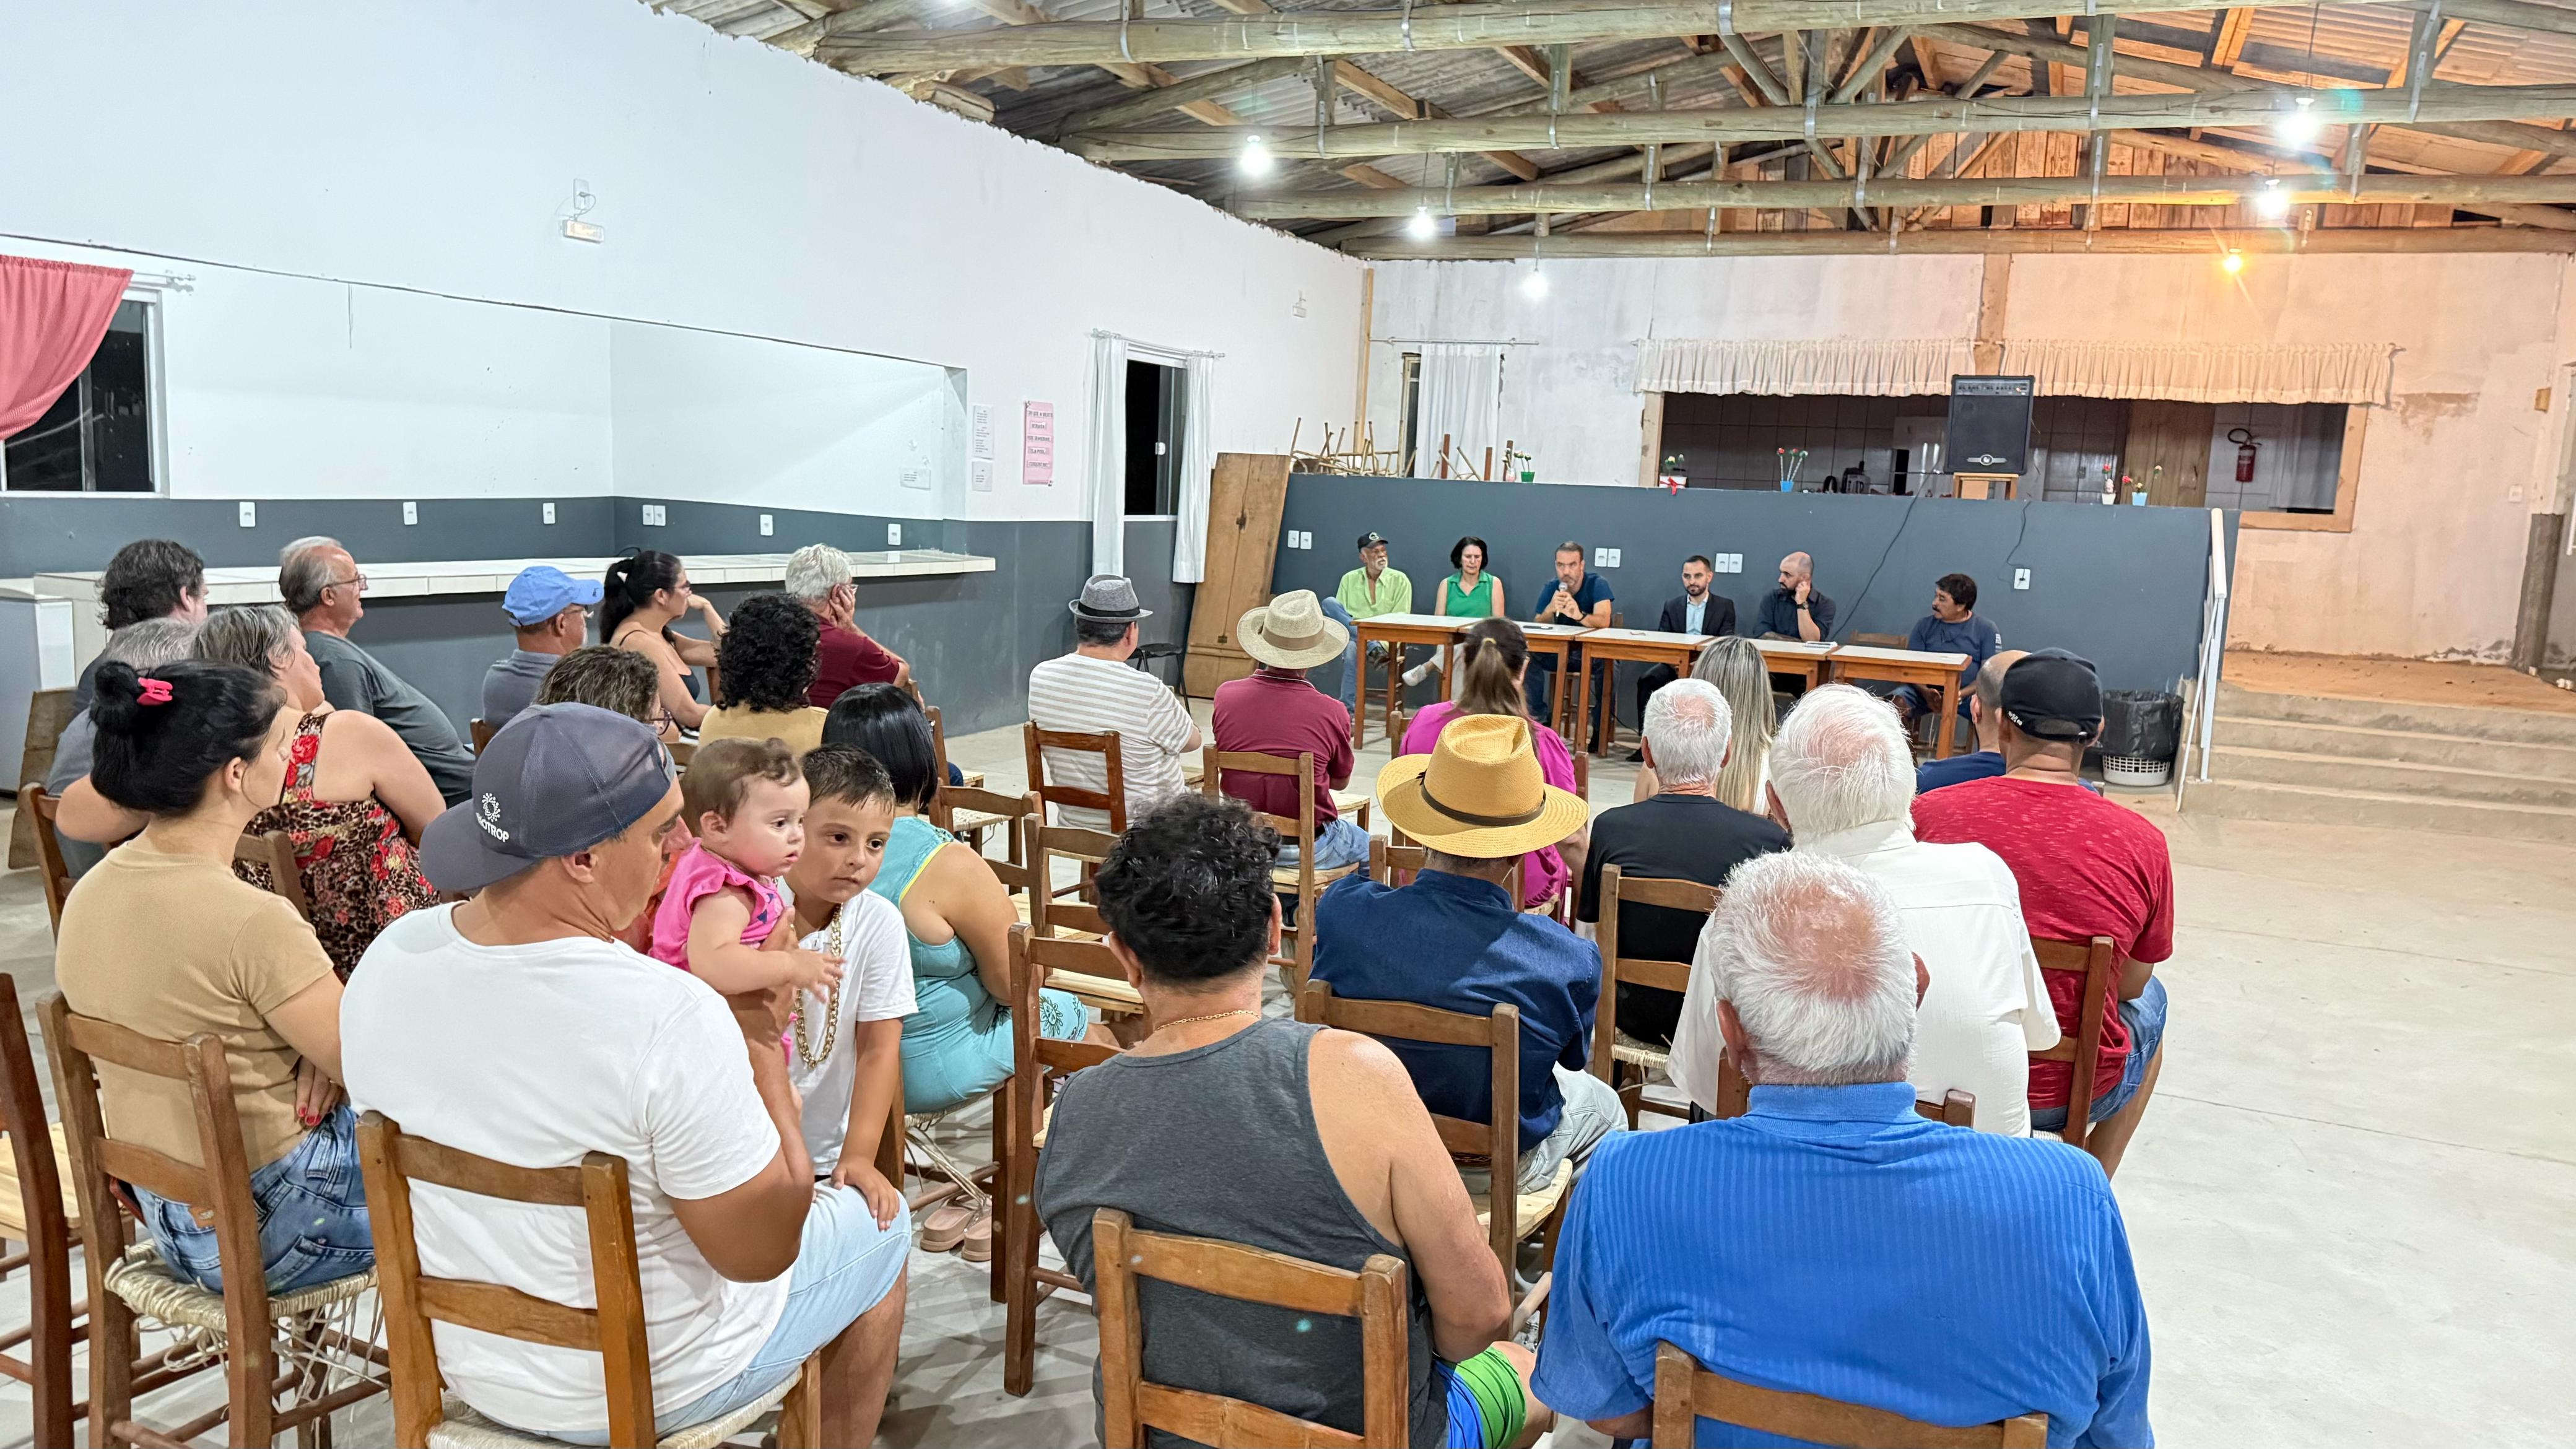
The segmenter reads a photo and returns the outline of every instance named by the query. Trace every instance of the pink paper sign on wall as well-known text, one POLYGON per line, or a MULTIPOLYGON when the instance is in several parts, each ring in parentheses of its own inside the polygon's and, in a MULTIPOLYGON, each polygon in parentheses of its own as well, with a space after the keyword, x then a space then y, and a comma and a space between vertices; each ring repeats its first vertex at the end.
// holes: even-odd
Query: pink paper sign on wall
POLYGON ((1051 402, 1024 402, 1023 453, 1023 482, 1032 485, 1047 485, 1053 482, 1055 438, 1054 431, 1054 410, 1051 402))

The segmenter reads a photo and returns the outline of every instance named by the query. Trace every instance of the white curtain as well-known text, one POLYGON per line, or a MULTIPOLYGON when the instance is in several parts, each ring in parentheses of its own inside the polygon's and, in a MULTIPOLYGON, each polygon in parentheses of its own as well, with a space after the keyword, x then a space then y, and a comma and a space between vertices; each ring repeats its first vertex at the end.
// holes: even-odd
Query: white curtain
POLYGON ((1976 372, 1971 344, 1965 339, 1843 340, 1706 340, 1649 338, 1641 342, 1637 391, 1781 395, 1947 395, 1951 376, 1976 372))
POLYGON ((1501 451, 1500 398, 1503 350, 1498 346, 1433 342, 1422 346, 1416 417, 1416 445, 1412 476, 1437 477, 1445 438, 1456 454, 1481 462, 1485 447, 1501 451))
POLYGON ((1093 341, 1087 441, 1088 504, 1093 530, 1091 574, 1124 574, 1123 551, 1125 484, 1125 406, 1128 344, 1123 337, 1096 334, 1093 341))
POLYGON ((2005 342, 2002 373, 2035 376, 2037 394, 2046 395, 2232 403, 2385 405, 2389 400, 2396 346, 2389 343, 2272 344, 2127 343, 2041 339, 2005 342))
POLYGON ((1172 574, 1175 583, 1198 583, 1204 580, 1212 470, 1214 458, 1213 357, 1195 353, 1187 358, 1184 370, 1185 419, 1172 574))

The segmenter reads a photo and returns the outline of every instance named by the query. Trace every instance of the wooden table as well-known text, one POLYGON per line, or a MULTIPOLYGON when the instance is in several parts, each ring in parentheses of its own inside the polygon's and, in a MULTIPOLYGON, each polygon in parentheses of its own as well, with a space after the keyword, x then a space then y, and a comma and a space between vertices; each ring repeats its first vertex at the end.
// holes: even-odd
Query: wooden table
MULTIPOLYGON (((1382 723, 1389 736, 1391 750, 1401 744, 1392 738, 1393 718, 1400 708, 1403 683, 1402 646, 1412 644, 1435 646, 1452 643, 1462 630, 1477 621, 1469 618, 1409 613, 1389 613, 1354 621, 1355 647, 1354 666, 1363 685, 1370 643, 1388 644, 1389 658, 1382 723)), ((1354 694, 1358 705, 1351 720, 1351 739, 1355 750, 1364 743, 1364 724, 1368 703, 1365 688, 1354 694)), ((1449 699, 1452 683, 1449 671, 1440 672, 1440 698, 1449 699)))
POLYGON ((1868 646, 1845 645, 1835 650, 1825 662, 1828 679, 1837 682, 1862 679, 1915 685, 1937 699, 1934 715, 1939 722, 1935 732, 1934 757, 1945 758, 1951 756, 1956 728, 1953 717, 1959 678, 1969 662, 1969 655, 1956 652, 1926 652, 1868 646))
POLYGON ((1567 731, 1569 722, 1579 728, 1585 705, 1584 696, 1577 694, 1569 701, 1569 649, 1579 641, 1586 642, 1601 632, 1576 625, 1525 623, 1520 624, 1530 653, 1550 655, 1554 661, 1548 723, 1570 741, 1574 736, 1567 731), (1568 720, 1569 709, 1574 717, 1568 720))
MULTIPOLYGON (((1679 674, 1688 675, 1699 652, 1710 642, 1710 636, 1629 628, 1605 628, 1586 631, 1582 636, 1586 687, 1576 696, 1576 725, 1592 732, 1591 753, 1605 755, 1615 732, 1616 700, 1615 662, 1623 661, 1669 665, 1679 674), (1613 665, 1610 677, 1603 682, 1599 715, 1592 719, 1590 677, 1593 665, 1613 665)), ((1584 746, 1578 737, 1573 747, 1579 752, 1584 746)))

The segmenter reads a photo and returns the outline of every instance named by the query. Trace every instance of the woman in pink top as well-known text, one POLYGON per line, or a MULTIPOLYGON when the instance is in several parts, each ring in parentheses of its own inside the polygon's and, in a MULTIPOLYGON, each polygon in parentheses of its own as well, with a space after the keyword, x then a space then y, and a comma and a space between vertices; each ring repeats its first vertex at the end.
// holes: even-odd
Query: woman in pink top
MULTIPOLYGON (((1414 716, 1400 745, 1404 755, 1429 754, 1447 722, 1464 714, 1514 715, 1529 723, 1532 742, 1546 785, 1579 794, 1572 755, 1564 740, 1552 728, 1529 719, 1522 683, 1530 657, 1524 634, 1517 624, 1505 618, 1488 618, 1466 630, 1456 700, 1435 703, 1414 716)), ((1525 910, 1542 909, 1579 873, 1589 828, 1580 829, 1555 846, 1544 847, 1522 857, 1521 906, 1525 910)))

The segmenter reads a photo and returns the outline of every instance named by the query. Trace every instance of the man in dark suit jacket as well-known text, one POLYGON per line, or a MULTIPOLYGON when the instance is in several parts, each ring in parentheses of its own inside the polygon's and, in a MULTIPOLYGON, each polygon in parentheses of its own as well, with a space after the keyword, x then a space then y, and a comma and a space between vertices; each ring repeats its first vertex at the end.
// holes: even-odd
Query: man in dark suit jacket
MULTIPOLYGON (((1712 594, 1713 564, 1707 556, 1694 553, 1682 566, 1683 593, 1664 602, 1657 628, 1663 632, 1696 634, 1706 637, 1730 636, 1736 633, 1734 604, 1728 597, 1712 594)), ((1646 703, 1655 692, 1679 676, 1672 666, 1658 663, 1644 670, 1636 682, 1637 719, 1644 720, 1646 703)), ((1642 751, 1630 757, 1634 760, 1642 759, 1642 751)))

